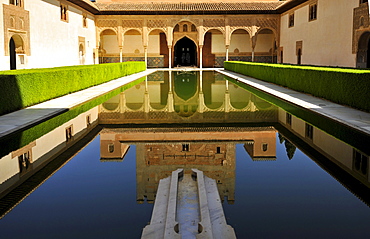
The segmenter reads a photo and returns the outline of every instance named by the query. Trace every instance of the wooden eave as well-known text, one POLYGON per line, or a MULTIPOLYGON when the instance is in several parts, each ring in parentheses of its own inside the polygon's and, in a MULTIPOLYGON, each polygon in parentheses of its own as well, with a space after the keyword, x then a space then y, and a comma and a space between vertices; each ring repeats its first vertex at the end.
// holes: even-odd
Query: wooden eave
POLYGON ((86 10, 91 13, 96 15, 100 12, 98 8, 94 3, 89 0, 67 0, 67 1, 72 3, 86 10))

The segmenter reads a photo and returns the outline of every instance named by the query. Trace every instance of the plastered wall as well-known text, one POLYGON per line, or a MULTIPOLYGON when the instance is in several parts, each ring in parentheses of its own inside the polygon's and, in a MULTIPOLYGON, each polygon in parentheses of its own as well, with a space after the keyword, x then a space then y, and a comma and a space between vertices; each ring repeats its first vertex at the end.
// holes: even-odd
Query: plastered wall
MULTIPOLYGON (((24 9, 29 12, 30 35, 30 39, 28 43, 30 48, 29 54, 25 55, 25 64, 21 65, 17 63, 17 69, 28 68, 41 68, 85 64, 94 64, 93 53, 96 44, 95 27, 94 16, 86 11, 76 6, 69 2, 64 2, 68 7, 68 21, 61 21, 60 5, 60 1, 52 0, 45 1, 41 0, 35 1, 24 1, 24 9), (82 38, 84 43, 83 62, 81 59, 79 46, 82 40, 82 38), (87 27, 83 27, 83 13, 87 14, 87 27)), ((3 36, 0 40, 1 47, 0 70, 6 70, 10 69, 10 61, 9 52, 5 53, 4 46, 4 39, 3 36)), ((3 18, 2 4, 0 4, 0 17, 3 18)), ((0 24, 0 31, 4 33, 3 24, 0 24)), ((0 3, 9 4, 9 1, 2 0, 0 3)))
POLYGON ((317 20, 309 21, 309 5, 312 1, 303 4, 281 15, 281 25, 280 46, 283 47, 283 57, 284 63, 297 63, 296 46, 296 41, 302 41, 302 64, 355 67, 355 54, 352 54, 352 39, 353 17, 353 9, 359 6, 359 1, 355 0, 318 0, 317 20), (294 26, 289 28, 288 23, 289 14, 294 13, 294 26))
POLYGON ((60 20, 60 2, 55 0, 47 1, 25 1, 25 9, 30 12, 31 46, 31 55, 28 60, 28 68, 43 67, 49 67, 69 65, 80 65, 79 48, 79 37, 85 38, 85 64, 93 64, 93 50, 96 46, 95 39, 95 29, 94 16, 68 2, 68 22, 60 20), (82 12, 87 13, 87 28, 83 27, 82 12))

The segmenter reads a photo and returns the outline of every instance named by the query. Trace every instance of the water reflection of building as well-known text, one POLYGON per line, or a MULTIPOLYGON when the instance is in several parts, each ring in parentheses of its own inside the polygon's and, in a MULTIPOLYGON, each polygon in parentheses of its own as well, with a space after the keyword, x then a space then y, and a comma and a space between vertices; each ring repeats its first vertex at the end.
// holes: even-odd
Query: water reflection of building
POLYGON ((159 72, 153 75, 147 77, 146 81, 129 89, 117 96, 109 100, 100 107, 99 122, 103 124, 140 123, 199 123, 204 122, 215 123, 256 122, 277 122, 277 108, 247 91, 225 80, 221 74, 209 71, 185 72, 159 72))
MULTIPOLYGON (((98 106, 79 115, 75 118, 65 120, 67 116, 63 116, 55 121, 48 121, 40 125, 46 128, 55 128, 26 145, 3 156, 0 160, 0 218, 4 215, 27 196, 40 185, 76 153, 75 145, 81 146, 80 140, 86 137, 88 133, 94 129, 98 122, 98 106), (66 122, 61 124, 63 117, 66 122), (25 181, 32 177, 31 182, 25 181)), ((26 137, 30 133, 37 134, 41 129, 37 125, 35 128, 31 128, 29 132, 22 132, 22 136, 26 137)))
POLYGON ((276 130, 272 127, 211 127, 201 128, 193 127, 191 128, 108 128, 102 130, 100 134, 101 146, 101 156, 103 160, 111 159, 115 160, 125 154, 129 144, 136 144, 137 182, 137 198, 138 202, 142 202, 146 199, 149 203, 154 201, 158 185, 160 179, 165 178, 171 175, 172 171, 181 168, 189 172, 193 167, 203 171, 205 175, 216 180, 221 199, 225 199, 230 203, 234 203, 235 179, 235 145, 238 143, 253 144, 252 158, 258 158, 261 156, 271 158, 275 158, 276 130))
MULTIPOLYGON (((294 136, 297 137, 305 143, 305 145, 299 147, 302 151, 308 155, 324 169, 345 186, 369 205, 370 205, 370 190, 369 155, 344 141, 339 140, 327 133, 283 110, 279 109, 278 113, 279 117, 279 123, 284 126, 286 130, 294 136), (313 152, 317 152, 321 157, 314 157, 313 152), (307 144, 310 148, 306 148, 307 144)), ((299 140, 292 140, 293 143, 299 140)), ((349 134, 347 138, 351 137, 349 134)), ((368 143, 369 141, 361 143, 368 143)))

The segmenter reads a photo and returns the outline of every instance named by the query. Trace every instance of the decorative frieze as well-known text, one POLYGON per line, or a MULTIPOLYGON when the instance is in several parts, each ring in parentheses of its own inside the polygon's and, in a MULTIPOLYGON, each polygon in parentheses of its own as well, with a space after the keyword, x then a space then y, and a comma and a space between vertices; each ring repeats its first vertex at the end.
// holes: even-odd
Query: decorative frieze
POLYGON ((122 27, 127 28, 142 28, 143 26, 143 20, 122 20, 122 27))
POLYGON ((225 25, 225 19, 204 19, 203 22, 203 26, 206 28, 220 27, 224 27, 225 25))
POLYGON ((229 22, 230 27, 241 28, 248 26, 252 26, 253 24, 253 19, 251 18, 231 18, 230 17, 229 22))
POLYGON ((108 27, 115 28, 119 25, 118 24, 117 20, 109 19, 106 19, 102 20, 98 20, 96 26, 97 24, 97 27, 103 28, 108 27))
POLYGON ((276 30, 278 29, 277 24, 278 26, 278 20, 275 18, 259 18, 257 19, 256 20, 256 26, 260 28, 268 28, 276 30))

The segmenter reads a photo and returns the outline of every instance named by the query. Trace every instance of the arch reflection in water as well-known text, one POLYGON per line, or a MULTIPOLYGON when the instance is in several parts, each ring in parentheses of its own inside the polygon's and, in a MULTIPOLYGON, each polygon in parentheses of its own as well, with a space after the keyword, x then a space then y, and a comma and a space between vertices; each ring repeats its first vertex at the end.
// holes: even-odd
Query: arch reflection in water
POLYGON ((176 71, 174 72, 158 72, 147 77, 145 81, 127 90, 100 107, 100 122, 104 124, 139 123, 210 123, 263 122, 276 122, 277 118, 277 108, 247 91, 238 87, 230 82, 225 80, 221 74, 210 71, 198 71, 194 72, 182 71, 176 71))

